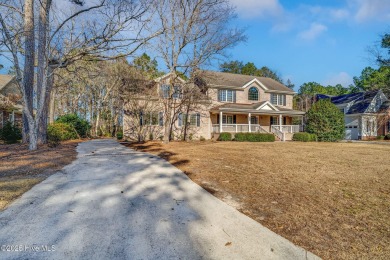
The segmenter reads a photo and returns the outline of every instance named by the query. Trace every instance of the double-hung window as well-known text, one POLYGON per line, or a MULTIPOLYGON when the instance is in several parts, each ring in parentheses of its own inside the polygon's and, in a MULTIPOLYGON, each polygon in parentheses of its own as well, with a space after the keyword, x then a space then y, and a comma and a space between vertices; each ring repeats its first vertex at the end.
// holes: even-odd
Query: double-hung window
POLYGON ((284 94, 276 94, 272 93, 271 96, 271 103, 274 105, 286 106, 286 95, 284 94))
POLYGON ((148 126, 155 126, 160 125, 160 122, 162 118, 162 114, 157 112, 152 112, 148 113, 141 113, 141 120, 140 118, 141 125, 148 126))
POLYGON ((230 102, 234 103, 236 99, 236 91, 234 90, 219 90, 218 93, 218 101, 223 102, 230 102))
POLYGON ((189 114, 187 119, 187 115, 183 113, 180 113, 178 116, 178 124, 179 126, 183 126, 186 124, 193 126, 200 127, 200 113, 193 114, 189 114))

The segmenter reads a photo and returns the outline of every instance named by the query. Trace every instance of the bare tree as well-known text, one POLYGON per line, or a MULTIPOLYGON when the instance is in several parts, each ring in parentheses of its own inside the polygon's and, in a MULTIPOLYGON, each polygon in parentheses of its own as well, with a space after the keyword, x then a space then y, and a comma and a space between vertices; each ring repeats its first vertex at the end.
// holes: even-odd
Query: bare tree
POLYGON ((178 83, 178 72, 189 75, 200 67, 209 63, 211 59, 225 54, 225 50, 235 45, 239 42, 245 40, 242 30, 233 29, 229 28, 229 23, 234 16, 234 10, 228 0, 156 0, 154 5, 156 10, 156 20, 162 28, 163 33, 153 43, 157 52, 164 61, 170 73, 168 94, 163 98, 164 108, 164 142, 169 142, 172 134, 172 126, 182 106, 181 101, 175 97, 177 94, 174 85, 178 83))
MULTIPOLYGON (((78 7, 68 12, 60 10, 54 6, 51 0, 27 0, 21 1, 7 0, 0 4, 1 12, 0 16, 1 32, 0 48, 8 51, 14 64, 17 76, 24 98, 24 108, 25 120, 28 124, 29 142, 29 149, 36 150, 40 131, 44 132, 46 128, 46 121, 52 82, 53 73, 55 69, 66 66, 80 59, 107 59, 126 56, 135 51, 143 44, 158 33, 143 36, 142 33, 148 23, 141 19, 146 12, 148 5, 147 1, 135 1, 131 0, 113 1, 100 0, 91 2, 71 0, 58 2, 63 4, 70 3, 78 7), (36 113, 33 113, 33 103, 32 86, 36 87, 36 113), (34 9, 35 5, 39 7, 38 27, 34 23, 36 13, 34 9), (24 66, 23 71, 18 60, 24 60, 24 66), (34 69, 35 56, 37 56, 37 70, 34 69), (35 48, 35 41, 38 41, 38 48, 35 48), (87 13, 89 19, 84 19, 87 13), (19 37, 22 31, 24 37, 19 37), (37 81, 33 82, 36 74, 37 81), (19 23, 24 19, 24 24, 19 23)), ((45 142, 45 135, 40 138, 45 142)))

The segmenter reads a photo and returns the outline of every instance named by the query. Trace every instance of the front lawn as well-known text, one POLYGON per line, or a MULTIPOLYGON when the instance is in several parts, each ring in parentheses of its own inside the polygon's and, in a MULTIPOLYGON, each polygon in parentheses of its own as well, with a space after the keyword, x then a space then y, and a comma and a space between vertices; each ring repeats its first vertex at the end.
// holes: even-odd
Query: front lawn
POLYGON ((194 181, 216 196, 230 204, 270 229, 302 247, 326 259, 350 259, 363 258, 390 259, 390 145, 347 143, 300 143, 296 142, 258 143, 214 142, 173 142, 165 145, 160 142, 151 142, 144 144, 128 145, 135 149, 152 153, 164 158, 182 170, 194 181))

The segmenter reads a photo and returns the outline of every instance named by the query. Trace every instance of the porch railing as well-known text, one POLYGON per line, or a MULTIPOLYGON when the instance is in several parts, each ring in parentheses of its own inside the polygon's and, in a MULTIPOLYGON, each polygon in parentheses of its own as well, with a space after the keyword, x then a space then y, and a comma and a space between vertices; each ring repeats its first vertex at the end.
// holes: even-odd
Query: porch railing
MULTIPOLYGON (((282 133, 292 133, 299 132, 301 127, 302 126, 296 125, 272 125, 271 127, 267 126, 261 126, 257 124, 251 124, 250 127, 251 128, 251 132, 270 133, 270 132, 275 133, 279 131, 282 133), (273 129, 277 129, 275 130, 273 132, 273 129)), ((234 133, 245 132, 249 132, 249 124, 222 124, 222 132, 230 132, 234 133)), ((212 127, 212 132, 215 133, 220 133, 220 125, 218 124, 213 124, 212 127)))
POLYGON ((273 135, 276 135, 281 141, 285 141, 285 135, 286 133, 280 130, 280 126, 276 126, 274 125, 272 126, 271 127, 271 132, 275 134, 273 135))
MULTIPOLYGON (((272 125, 273 126, 270 128, 274 127, 281 131, 281 132, 286 133, 293 133, 300 132, 301 130, 301 126, 299 125, 272 125)), ((272 129, 271 130, 272 132, 272 129)))

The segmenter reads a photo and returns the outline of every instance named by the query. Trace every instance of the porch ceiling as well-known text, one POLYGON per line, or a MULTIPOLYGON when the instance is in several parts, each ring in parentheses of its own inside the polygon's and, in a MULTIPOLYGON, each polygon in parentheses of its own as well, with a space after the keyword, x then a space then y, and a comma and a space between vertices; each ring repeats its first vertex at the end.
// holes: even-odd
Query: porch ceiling
POLYGON ((286 115, 297 116, 301 116, 305 115, 305 112, 294 110, 280 109, 278 106, 279 111, 268 110, 264 110, 260 109, 261 110, 251 109, 243 109, 223 108, 219 108, 211 109, 210 112, 214 114, 217 114, 221 112, 224 113, 243 114, 247 114, 251 113, 253 115, 286 115))

